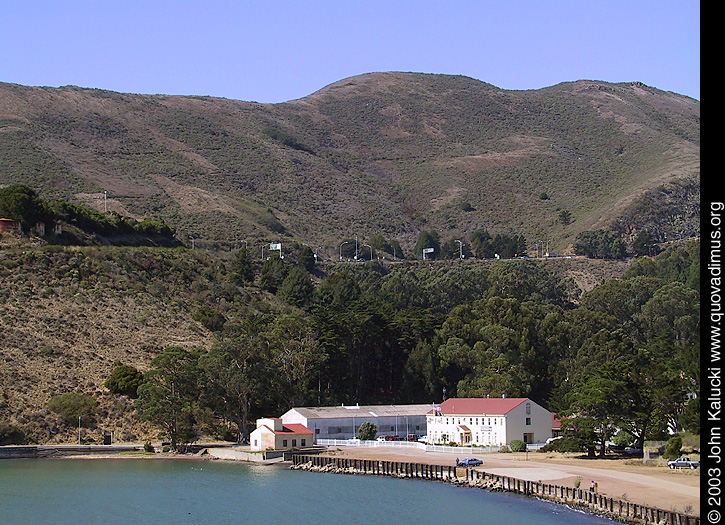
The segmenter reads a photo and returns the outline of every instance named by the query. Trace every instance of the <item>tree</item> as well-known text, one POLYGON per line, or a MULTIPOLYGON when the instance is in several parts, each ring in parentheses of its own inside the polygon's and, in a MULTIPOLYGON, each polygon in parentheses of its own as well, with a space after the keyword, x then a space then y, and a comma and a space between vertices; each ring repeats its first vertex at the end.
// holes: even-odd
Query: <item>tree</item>
POLYGON ((572 213, 568 210, 561 210, 559 214, 558 219, 561 224, 565 226, 570 224, 572 220, 572 213))
POLYGON ((25 230, 33 227, 37 222, 48 221, 52 219, 53 215, 48 206, 37 194, 32 188, 22 184, 14 184, 0 189, 0 217, 13 219, 20 222, 25 230))
POLYGON ((251 259, 245 245, 245 247, 239 250, 236 255, 231 267, 230 281, 237 285, 241 285, 253 281, 254 277, 254 271, 251 259))
POLYGON ((188 349, 178 346, 169 346, 151 361, 151 368, 144 376, 144 383, 138 387, 138 397, 135 401, 134 405, 141 420, 158 424, 164 428, 170 440, 172 450, 177 450, 179 443, 191 443, 196 437, 195 425, 199 409, 198 402, 200 391, 197 381, 198 373, 198 361, 204 350, 197 348, 188 349))
POLYGON ((377 435, 377 426, 373 423, 368 421, 364 421, 360 426, 358 430, 358 438, 361 440, 374 440, 377 435))
POLYGON ((279 287, 277 293, 280 299, 286 303, 300 308, 306 306, 311 300, 314 288, 306 272, 299 266, 295 266, 289 272, 279 287))
POLYGON ((627 410, 629 401, 625 393, 627 385, 628 366, 621 362, 607 363, 598 367, 592 366, 568 394, 567 400, 568 408, 563 414, 572 426, 580 429, 578 437, 586 439, 593 445, 598 444, 601 456, 605 456, 606 448, 606 441, 614 435, 619 427, 619 423, 627 410))
POLYGON ((579 233, 575 239, 573 248, 577 255, 584 255, 590 258, 615 259, 623 259, 626 253, 626 248, 624 243, 618 234, 614 232, 606 230, 598 230, 594 231, 583 231, 579 233))
POLYGON ((143 374, 133 366, 121 364, 115 367, 107 380, 103 385, 113 393, 125 395, 133 399, 138 397, 137 389, 143 382, 143 374))
POLYGON ((272 383, 278 393, 281 405, 286 408, 291 408, 295 406, 305 406, 310 401, 311 383, 318 376, 322 364, 326 361, 327 357, 320 345, 315 334, 310 326, 309 320, 298 310, 289 314, 285 314, 277 317, 263 334, 264 339, 270 354, 270 363, 274 370, 272 383))
POLYGON ((199 368, 202 373, 205 388, 202 395, 204 405, 210 408, 216 417, 226 418, 236 423, 238 430, 237 440, 241 443, 247 441, 248 431, 248 419, 252 404, 259 399, 270 375, 270 370, 268 352, 257 335, 259 328, 253 325, 253 321, 249 321, 236 332, 225 337, 212 346, 209 352, 199 358, 199 368))
POLYGON ((423 256, 424 249, 433 249, 433 253, 427 253, 425 257, 427 259, 435 259, 439 257, 440 253, 440 244, 438 234, 435 230, 428 231, 422 230, 419 235, 414 250, 415 255, 419 257, 423 256))
POLYGON ((301 251, 297 262, 298 266, 302 268, 308 272, 311 272, 314 268, 316 260, 314 254, 309 246, 304 246, 301 251))
POLYGON ((266 260, 262 266, 259 283, 260 287, 272 293, 276 293, 286 277, 289 271, 289 265, 281 258, 277 256, 272 256, 266 260))

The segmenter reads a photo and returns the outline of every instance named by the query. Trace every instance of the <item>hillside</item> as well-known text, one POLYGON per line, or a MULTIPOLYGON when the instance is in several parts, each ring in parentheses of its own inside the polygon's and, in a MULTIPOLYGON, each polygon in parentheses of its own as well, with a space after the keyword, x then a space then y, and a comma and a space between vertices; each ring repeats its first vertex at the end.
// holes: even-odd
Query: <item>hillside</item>
POLYGON ((632 236, 645 227, 660 241, 699 236, 699 101, 636 83, 617 84, 582 80, 533 91, 507 91, 467 77, 408 73, 372 73, 342 80, 301 99, 275 105, 214 98, 126 94, 74 87, 48 88, 0 84, 0 185, 21 182, 34 188, 46 199, 58 198, 137 218, 162 217, 185 243, 193 235, 198 246, 297 241, 319 247, 331 258, 342 241, 356 235, 363 241, 379 234, 410 250, 421 230, 437 230, 442 240, 462 238, 477 228, 524 235, 530 245, 544 239, 554 251, 565 251, 580 231, 607 227, 632 236))
MULTIPOLYGON (((113 431, 117 441, 156 439, 158 430, 137 420, 130 398, 110 393, 103 385, 115 366, 122 363, 146 372, 152 360, 164 347, 173 346, 210 348, 216 336, 194 317, 201 306, 217 309, 233 324, 256 314, 280 316, 288 309, 277 298, 254 285, 241 288, 229 283, 230 262, 209 251, 165 248, 32 246, 3 235, 0 252, 0 363, 0 442, 3 438, 3 424, 21 429, 24 441, 46 443, 73 442, 77 437, 77 427, 48 409, 48 403, 55 396, 71 392, 82 392, 93 396, 98 404, 92 425, 84 424, 83 439, 99 441, 102 431, 113 431)), ((584 290, 624 273, 630 262, 562 258, 528 263, 557 274, 562 279, 570 278, 584 290)), ((463 265, 467 273, 479 266, 503 264, 492 261, 478 261, 463 265)), ((450 261, 438 263, 441 274, 458 265, 450 261)), ((412 263, 410 271, 427 266, 421 263, 412 263)), ((326 269, 317 271, 318 278, 325 276, 326 269)), ((453 283, 446 283, 443 292, 453 287, 453 283)), ((407 265, 397 269, 405 275, 407 265)), ((424 337, 417 332, 410 337, 424 337)))

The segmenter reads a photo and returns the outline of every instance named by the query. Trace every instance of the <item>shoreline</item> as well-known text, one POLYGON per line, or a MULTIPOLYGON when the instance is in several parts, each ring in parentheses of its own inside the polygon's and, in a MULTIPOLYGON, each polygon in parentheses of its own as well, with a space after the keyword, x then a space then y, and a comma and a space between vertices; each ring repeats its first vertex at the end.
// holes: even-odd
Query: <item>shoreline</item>
POLYGON ((300 455, 294 457, 291 469, 311 472, 356 475, 368 475, 442 482, 464 487, 482 489, 488 492, 503 492, 541 500, 575 509, 582 512, 616 521, 634 524, 659 523, 690 525, 700 525, 700 516, 692 513, 633 503, 585 489, 519 479, 513 477, 496 475, 477 468, 439 465, 371 459, 355 459, 351 457, 328 455, 310 456, 300 455))
MULTIPOLYGON (((600 494, 637 504, 700 516, 700 471, 673 471, 664 467, 654 467, 637 464, 632 460, 602 459, 585 459, 563 455, 515 454, 486 453, 475 455, 484 461, 483 465, 475 469, 494 475, 506 476, 523 480, 572 487, 578 482, 580 487, 587 488, 595 480, 600 494)), ((64 451, 57 455, 35 455, 36 459, 123 459, 181 461, 239 461, 265 465, 289 466, 291 462, 284 462, 279 458, 264 460, 260 454, 253 454, 230 443, 211 443, 196 446, 197 452, 191 453, 155 452, 149 453, 143 451, 143 445, 118 445, 111 451, 107 446, 77 445, 35 446, 17 448, 64 451)), ((341 447, 327 450, 320 455, 356 459, 424 462, 436 465, 453 465, 455 460, 450 454, 436 453, 391 447, 341 447)), ((1 454, 13 447, 5 446, 0 449, 0 458, 20 457, 1 454)))

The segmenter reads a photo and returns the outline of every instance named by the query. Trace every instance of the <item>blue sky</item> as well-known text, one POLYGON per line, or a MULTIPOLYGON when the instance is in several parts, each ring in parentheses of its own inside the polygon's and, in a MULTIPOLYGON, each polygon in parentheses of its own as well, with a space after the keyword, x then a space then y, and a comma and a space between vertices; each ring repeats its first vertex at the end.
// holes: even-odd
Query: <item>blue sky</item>
POLYGON ((303 97, 333 82, 362 73, 384 71, 407 71, 466 75, 506 89, 536 89, 568 81, 586 79, 619 82, 639 81, 654 87, 700 99, 700 7, 698 1, 493 0, 401 1, 306 0, 215 1, 105 0, 7 0, 0 15, 0 81, 35 86, 75 85, 130 93, 204 95, 259 102, 280 102, 303 97))

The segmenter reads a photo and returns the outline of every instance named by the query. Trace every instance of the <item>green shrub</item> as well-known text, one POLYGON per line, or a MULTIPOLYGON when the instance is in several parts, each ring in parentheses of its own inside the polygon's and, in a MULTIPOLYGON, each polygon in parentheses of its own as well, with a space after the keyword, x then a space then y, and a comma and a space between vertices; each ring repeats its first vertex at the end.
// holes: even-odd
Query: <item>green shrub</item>
POLYGON ((550 443, 545 445, 538 450, 541 452, 582 452, 587 450, 581 439, 569 438, 565 437, 560 439, 555 440, 550 443))
POLYGON ((200 306, 192 317, 203 326, 209 330, 214 331, 221 331, 223 328, 226 320, 223 314, 212 307, 206 306, 200 306))
POLYGON ((18 427, 0 421, 0 446, 5 445, 20 445, 25 443, 25 435, 18 427))
POLYGON ((48 403, 48 409, 60 415, 69 425, 77 423, 80 417, 85 416, 93 416, 97 403, 93 396, 77 392, 72 392, 59 395, 51 398, 48 403))
POLYGON ((681 436, 677 435, 670 438, 665 446, 665 450, 663 454, 663 459, 674 459, 680 456, 681 451, 683 442, 681 436))
POLYGON ((125 395, 134 399, 137 397, 137 388, 143 383, 143 374, 135 368, 129 365, 120 365, 115 367, 108 379, 105 381, 104 386, 113 393, 125 395))
POLYGON ((368 421, 364 421, 360 426, 358 430, 358 438, 362 440, 372 440, 376 438, 377 432, 377 426, 373 423, 368 421))
POLYGON ((512 440, 509 444, 510 448, 512 452, 525 452, 527 449, 527 444, 520 440, 512 440))

